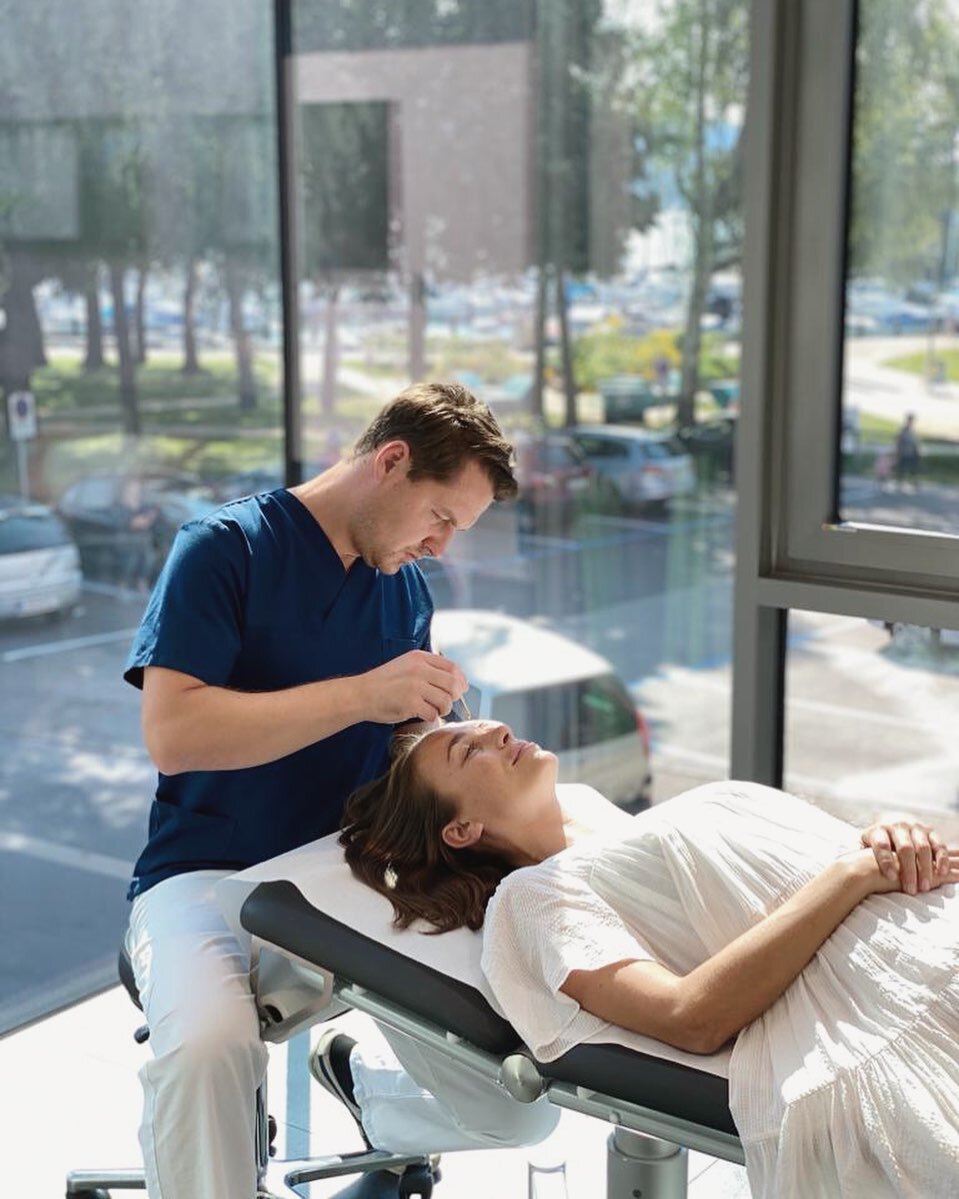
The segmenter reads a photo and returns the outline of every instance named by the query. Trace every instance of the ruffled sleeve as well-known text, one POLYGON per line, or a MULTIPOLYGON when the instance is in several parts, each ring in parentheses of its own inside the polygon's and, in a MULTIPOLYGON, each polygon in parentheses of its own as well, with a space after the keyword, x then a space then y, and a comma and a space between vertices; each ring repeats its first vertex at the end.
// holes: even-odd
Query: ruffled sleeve
POLYGON ((587 864, 572 855, 562 854, 539 865, 514 872, 503 881, 489 905, 484 926, 482 969, 496 1000, 513 1027, 538 1059, 550 1062, 594 1034, 609 1027, 608 1023, 583 1009, 560 989, 573 970, 594 970, 619 961, 652 959, 652 953, 638 941, 614 910, 589 887, 587 864))

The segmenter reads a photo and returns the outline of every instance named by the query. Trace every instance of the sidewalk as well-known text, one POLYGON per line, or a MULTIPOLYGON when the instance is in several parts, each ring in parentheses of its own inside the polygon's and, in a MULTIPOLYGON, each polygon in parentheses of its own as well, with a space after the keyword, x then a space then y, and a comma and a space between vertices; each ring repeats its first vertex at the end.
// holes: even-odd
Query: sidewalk
MULTIPOLYGON (((847 340, 845 369, 846 405, 900 424, 907 411, 915 413, 919 437, 940 437, 959 440, 959 385, 952 383, 930 385, 921 376, 883 365, 888 360, 928 351, 928 336, 892 338, 859 338, 847 340)), ((959 345, 959 338, 936 335, 935 346, 937 351, 959 345)))

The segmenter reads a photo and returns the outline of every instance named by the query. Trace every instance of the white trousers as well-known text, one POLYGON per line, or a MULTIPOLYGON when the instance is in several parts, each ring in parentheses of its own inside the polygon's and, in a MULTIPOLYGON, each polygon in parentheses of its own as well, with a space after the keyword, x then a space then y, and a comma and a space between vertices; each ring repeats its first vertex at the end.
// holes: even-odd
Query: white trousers
MULTIPOLYGON (((133 901, 126 941, 150 1033, 151 1058, 139 1072, 145 1098, 140 1134, 149 1199, 253 1199, 256 1192, 255 1093, 267 1070, 267 1050, 259 1034, 259 1021, 250 984, 250 938, 229 928, 214 897, 214 885, 227 871, 197 871, 166 879, 133 901)), ((366 1133, 373 1145, 389 1151, 418 1153, 534 1144, 554 1130, 560 1112, 544 1101, 521 1105, 492 1083, 471 1078, 437 1052, 420 1047, 411 1039, 382 1027, 387 1042, 366 1053, 358 1044, 350 1057, 356 1093, 366 1133)))

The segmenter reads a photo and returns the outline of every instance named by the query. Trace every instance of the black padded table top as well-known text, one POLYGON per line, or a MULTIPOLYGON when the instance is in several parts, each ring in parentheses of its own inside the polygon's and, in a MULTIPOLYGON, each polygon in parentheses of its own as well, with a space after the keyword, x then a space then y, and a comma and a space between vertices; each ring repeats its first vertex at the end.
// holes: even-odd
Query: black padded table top
MULTIPOLYGON (((239 920, 244 928, 261 940, 327 970, 339 979, 365 988, 418 1017, 451 1032, 492 1055, 503 1056, 522 1048, 519 1036, 475 987, 407 956, 384 943, 355 930, 311 904, 294 883, 282 879, 258 883, 242 903, 239 920)), ((736 1136, 737 1131, 728 1108, 728 1080, 720 1075, 617 1044, 583 1043, 551 1063, 535 1063, 543 1077, 587 1089, 736 1136)))

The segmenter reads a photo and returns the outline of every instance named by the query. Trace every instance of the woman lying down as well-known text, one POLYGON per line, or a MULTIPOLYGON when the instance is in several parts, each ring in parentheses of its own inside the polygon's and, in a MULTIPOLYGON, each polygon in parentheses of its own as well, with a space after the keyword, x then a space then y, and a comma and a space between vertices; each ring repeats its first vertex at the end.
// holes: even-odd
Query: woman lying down
POLYGON ((441 930, 484 927, 483 970, 505 1014, 538 1058, 549 1062, 611 1023, 691 1052, 711 1053, 735 1037, 730 1066, 730 1107, 743 1143, 751 1188, 758 1197, 951 1197, 959 1193, 959 855, 923 825, 903 823, 860 831, 785 793, 745 782, 705 785, 632 818, 603 800, 564 811, 555 756, 491 721, 443 726, 409 742, 398 754, 389 773, 350 799, 342 838, 353 873, 392 900, 399 926, 421 919, 441 930))

